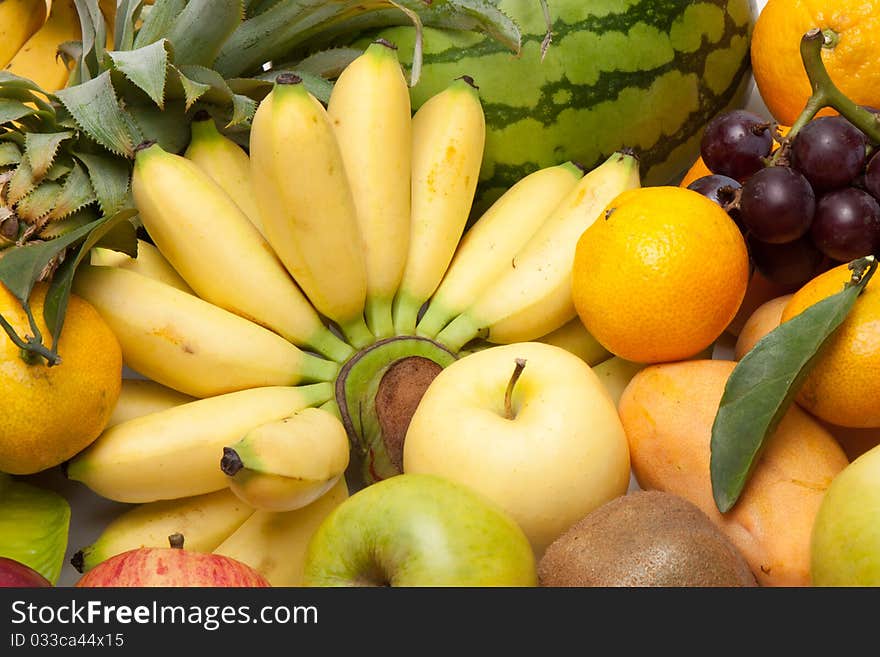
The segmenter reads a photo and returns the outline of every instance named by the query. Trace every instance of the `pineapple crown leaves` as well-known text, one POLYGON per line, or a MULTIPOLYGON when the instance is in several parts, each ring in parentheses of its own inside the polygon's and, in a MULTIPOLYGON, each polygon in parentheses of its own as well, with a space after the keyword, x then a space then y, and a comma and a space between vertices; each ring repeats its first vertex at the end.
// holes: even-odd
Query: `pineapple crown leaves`
MULTIPOLYGON (((43 315, 52 333, 52 347, 47 347, 38 331, 22 338, 0 315, 0 325, 19 348, 52 364, 60 362, 56 347, 76 266, 95 244, 136 255, 135 215, 130 185, 135 146, 146 140, 156 141, 169 151, 182 152, 188 142, 190 117, 204 108, 235 141, 247 147, 250 124, 260 100, 268 94, 281 71, 296 71, 316 98, 328 102, 333 80, 357 51, 335 51, 306 60, 307 71, 298 67, 309 55, 361 37, 364 30, 392 25, 414 24, 418 35, 415 61, 420 61, 421 25, 484 32, 519 52, 521 34, 513 21, 498 9, 496 0, 156 0, 117 0, 113 26, 106 25, 98 0, 74 0, 82 31, 82 40, 59 44, 58 53, 71 70, 66 88, 51 93, 24 79, 0 70, 0 174, 10 178, 0 186, 0 229, 18 226, 18 241, 0 243, 0 280, 31 315, 27 297, 38 280, 50 281, 43 315), (112 27, 113 47, 105 45, 112 27)), ((410 75, 415 84, 417 67, 410 75)))

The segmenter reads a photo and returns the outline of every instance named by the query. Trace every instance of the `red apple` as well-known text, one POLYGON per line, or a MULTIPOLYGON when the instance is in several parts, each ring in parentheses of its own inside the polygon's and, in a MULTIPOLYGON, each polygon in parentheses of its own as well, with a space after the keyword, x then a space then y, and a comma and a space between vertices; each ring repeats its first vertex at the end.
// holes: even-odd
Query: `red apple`
POLYGON ((15 587, 51 587, 52 585, 45 577, 35 570, 24 564, 10 558, 4 557, 0 557, 0 588, 15 587))
POLYGON ((169 537, 171 547, 145 547, 129 550, 109 558, 88 571, 74 586, 79 587, 267 587, 271 586, 265 577, 247 564, 221 555, 184 550, 182 535, 176 534, 169 537))

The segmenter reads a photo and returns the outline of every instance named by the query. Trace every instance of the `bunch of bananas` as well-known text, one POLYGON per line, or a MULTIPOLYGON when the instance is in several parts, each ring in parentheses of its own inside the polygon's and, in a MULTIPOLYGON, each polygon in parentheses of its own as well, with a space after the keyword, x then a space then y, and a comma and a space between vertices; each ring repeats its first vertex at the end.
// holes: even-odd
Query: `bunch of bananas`
POLYGON ((104 433, 67 465, 67 474, 106 498, 138 505, 109 526, 98 541, 78 555, 84 569, 122 549, 142 544, 164 544, 169 533, 183 532, 191 549, 220 551, 257 567, 275 584, 296 585, 299 575, 291 541, 302 540, 349 491, 352 455, 359 459, 366 484, 400 472, 400 451, 408 420, 379 406, 430 382, 430 375, 468 351, 487 344, 540 340, 566 347, 594 365, 610 355, 580 326, 571 298, 571 266, 577 239, 617 194, 640 184, 636 158, 619 152, 589 173, 569 162, 534 172, 509 189, 463 236, 482 161, 486 125, 476 84, 467 77, 457 79, 412 114, 407 83, 393 44, 377 40, 340 74, 326 109, 293 74, 281 76, 255 112, 248 153, 219 132, 210 117, 198 117, 184 155, 169 154, 156 144, 142 143, 136 156, 131 193, 152 243, 141 242, 137 259, 98 248, 76 274, 74 291, 94 305, 118 336, 126 364, 148 380, 126 379, 116 413, 104 433), (385 385, 399 372, 417 372, 414 380, 385 385), (286 544, 284 564, 272 558, 272 545, 286 544))

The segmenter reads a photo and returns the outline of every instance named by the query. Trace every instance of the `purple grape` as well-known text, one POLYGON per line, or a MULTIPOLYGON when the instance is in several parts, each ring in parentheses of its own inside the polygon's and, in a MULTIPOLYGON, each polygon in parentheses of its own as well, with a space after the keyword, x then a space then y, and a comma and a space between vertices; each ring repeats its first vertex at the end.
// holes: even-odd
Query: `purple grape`
POLYGON ((765 158, 769 156, 773 144, 773 140, 769 123, 756 114, 745 110, 736 110, 715 116, 707 125, 701 140, 701 155, 705 164, 713 173, 727 176, 741 182, 763 167, 765 158))
POLYGON ((813 220, 815 209, 815 195, 808 181, 799 173, 788 167, 778 166, 771 166, 758 171, 743 184, 740 203, 740 212, 744 226, 757 239, 765 242, 778 244, 792 241, 807 233, 813 220))
POLYGON ((795 288, 799 287, 827 269, 827 258, 813 243, 808 234, 793 241, 780 244, 772 244, 760 241, 750 236, 747 241, 751 258, 757 270, 767 279, 780 285, 795 288))
POLYGON ((695 191, 710 199, 723 208, 725 208, 734 200, 736 191, 741 188, 741 184, 737 181, 727 176, 716 174, 712 174, 696 179, 687 186, 688 189, 695 191))
POLYGON ((880 203, 867 192, 852 187, 828 192, 819 198, 811 231, 811 237, 818 248, 829 257, 842 262, 847 262, 874 253, 880 252, 880 203))
POLYGON ((880 151, 878 151, 869 162, 864 175, 864 187, 874 198, 880 200, 880 151))
POLYGON ((792 142, 791 155, 792 167, 801 172, 818 193, 847 186, 859 175, 865 164, 867 141, 866 135, 841 116, 822 116, 809 122, 797 133, 792 142))

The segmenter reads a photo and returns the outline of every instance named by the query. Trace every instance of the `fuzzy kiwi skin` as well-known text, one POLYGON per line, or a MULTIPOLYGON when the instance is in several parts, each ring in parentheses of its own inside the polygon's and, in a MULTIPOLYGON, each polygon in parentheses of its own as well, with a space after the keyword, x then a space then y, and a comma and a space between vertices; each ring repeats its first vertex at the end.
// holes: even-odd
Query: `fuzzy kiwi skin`
POLYGON ((747 563, 737 549, 697 506, 679 496, 659 491, 633 491, 601 506, 576 523, 548 547, 538 563, 539 586, 551 587, 755 587, 757 582, 747 563))

